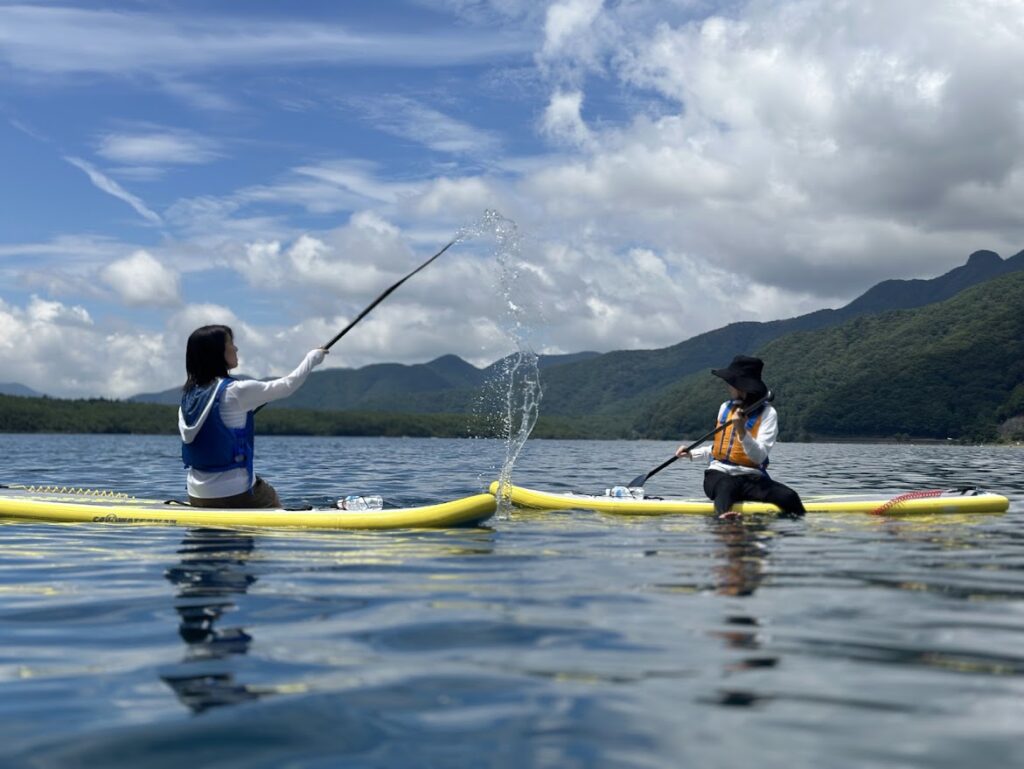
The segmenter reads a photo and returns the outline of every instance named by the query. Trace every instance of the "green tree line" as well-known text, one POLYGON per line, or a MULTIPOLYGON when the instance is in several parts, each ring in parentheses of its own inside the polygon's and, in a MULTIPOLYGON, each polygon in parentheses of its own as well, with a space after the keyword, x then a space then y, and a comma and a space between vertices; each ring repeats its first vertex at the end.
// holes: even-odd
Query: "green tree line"
MULTIPOLYGON (((0 432, 25 433, 84 433, 177 434, 177 408, 172 406, 101 399, 81 399, 31 398, 0 395, 0 432)), ((498 418, 481 415, 322 411, 281 409, 263 411, 256 419, 257 434, 269 435, 445 437, 499 437, 506 433, 498 418)), ((597 420, 541 417, 532 434, 539 438, 592 438, 625 437, 628 426, 624 421, 605 418, 597 420)))

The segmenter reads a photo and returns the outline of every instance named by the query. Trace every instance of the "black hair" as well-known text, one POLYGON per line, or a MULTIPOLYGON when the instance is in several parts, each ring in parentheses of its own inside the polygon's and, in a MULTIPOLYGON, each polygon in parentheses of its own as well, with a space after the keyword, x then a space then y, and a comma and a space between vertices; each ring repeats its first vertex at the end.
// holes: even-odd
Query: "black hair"
POLYGON ((748 392, 745 391, 740 408, 747 409, 767 396, 768 392, 768 388, 762 384, 752 391, 748 392))
POLYGON ((182 390, 187 391, 194 387, 207 385, 218 377, 228 377, 227 363, 225 354, 227 343, 233 339, 233 332, 230 327, 223 325, 206 325, 197 329, 189 336, 186 349, 186 363, 187 379, 182 390))

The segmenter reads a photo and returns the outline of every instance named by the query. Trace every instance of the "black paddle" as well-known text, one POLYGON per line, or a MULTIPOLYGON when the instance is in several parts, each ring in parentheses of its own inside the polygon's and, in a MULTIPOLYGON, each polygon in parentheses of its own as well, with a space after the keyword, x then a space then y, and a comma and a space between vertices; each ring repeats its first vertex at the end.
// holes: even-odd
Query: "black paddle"
MULTIPOLYGON (((628 485, 630 487, 643 487, 648 479, 675 462, 681 457, 674 456, 647 473, 634 478, 628 485)), ((699 446, 710 438, 722 431, 729 426, 730 421, 717 427, 686 447, 687 452, 691 451, 699 446)), ((770 402, 774 399, 774 394, 770 389, 765 396, 746 409, 741 409, 740 413, 745 416, 748 413, 752 413, 765 403, 770 402)))
MULTIPOLYGON (((322 348, 328 350, 343 337, 368 314, 378 305, 406 281, 425 268, 444 253, 457 242, 457 239, 451 241, 429 259, 388 288, 363 310, 346 326, 327 343, 322 348)), ((254 413, 264 408, 266 403, 256 409, 254 413)))
POLYGON ((329 349, 344 336, 361 320, 393 292, 409 279, 425 268, 449 249, 457 240, 452 240, 433 256, 414 270, 398 281, 381 294, 354 319, 325 345, 322 349, 329 349))

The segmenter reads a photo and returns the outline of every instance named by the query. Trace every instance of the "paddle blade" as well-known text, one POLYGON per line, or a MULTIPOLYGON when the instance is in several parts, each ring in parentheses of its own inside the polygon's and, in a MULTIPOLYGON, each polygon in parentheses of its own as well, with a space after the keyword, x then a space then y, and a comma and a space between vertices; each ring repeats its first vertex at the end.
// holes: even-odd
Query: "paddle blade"
POLYGON ((626 485, 630 488, 643 487, 645 484, 648 477, 647 472, 635 478, 626 485))

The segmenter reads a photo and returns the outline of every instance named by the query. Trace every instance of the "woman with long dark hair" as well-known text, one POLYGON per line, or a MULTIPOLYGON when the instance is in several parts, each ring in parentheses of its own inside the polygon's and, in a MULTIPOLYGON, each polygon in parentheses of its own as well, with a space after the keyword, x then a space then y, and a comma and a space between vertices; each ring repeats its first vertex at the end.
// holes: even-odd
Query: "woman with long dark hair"
POLYGON ((285 377, 269 381, 233 379, 228 372, 238 366, 238 353, 231 328, 223 325, 208 325, 196 329, 188 339, 186 353, 187 380, 184 386, 179 413, 179 430, 182 440, 182 459, 188 471, 186 479, 189 501, 193 506, 228 508, 278 508, 282 506, 274 487, 254 473, 254 411, 266 403, 286 397, 296 391, 304 382, 314 367, 322 363, 327 351, 321 348, 311 350, 297 368, 285 377))

